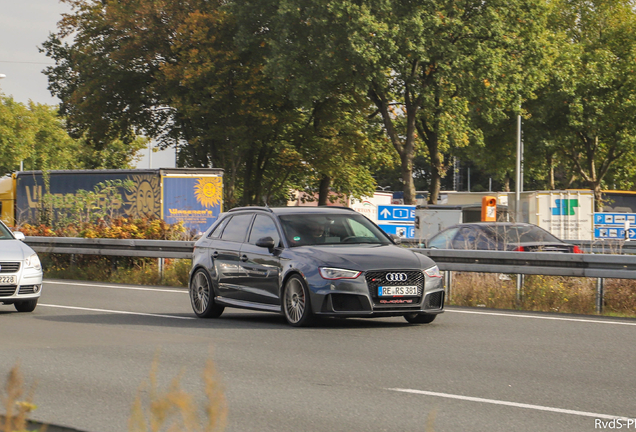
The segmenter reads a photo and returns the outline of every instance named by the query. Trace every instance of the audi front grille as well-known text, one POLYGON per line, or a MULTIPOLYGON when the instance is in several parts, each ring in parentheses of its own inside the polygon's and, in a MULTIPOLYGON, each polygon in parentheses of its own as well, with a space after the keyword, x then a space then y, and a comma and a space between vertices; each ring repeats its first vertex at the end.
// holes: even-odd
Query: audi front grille
POLYGON ((371 271, 365 272, 365 277, 373 303, 374 307, 388 307, 411 308, 421 303, 424 287, 425 279, 424 274, 420 271, 406 271, 393 270, 389 271, 371 271), (416 297, 401 297, 381 299, 378 294, 378 286, 417 286, 418 292, 416 297), (388 276, 391 280, 387 280, 387 275, 397 275, 406 275, 406 279, 403 277, 388 276))

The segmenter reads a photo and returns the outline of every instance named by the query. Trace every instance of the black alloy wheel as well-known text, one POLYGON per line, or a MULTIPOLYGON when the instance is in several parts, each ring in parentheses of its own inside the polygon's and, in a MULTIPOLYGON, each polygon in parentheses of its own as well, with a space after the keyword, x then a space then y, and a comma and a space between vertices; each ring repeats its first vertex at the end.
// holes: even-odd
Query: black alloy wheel
POLYGON ((190 283, 189 291, 192 307, 195 314, 201 318, 215 318, 220 317, 224 310, 224 306, 219 305, 214 302, 214 294, 209 276, 206 271, 202 269, 198 269, 193 276, 190 283))

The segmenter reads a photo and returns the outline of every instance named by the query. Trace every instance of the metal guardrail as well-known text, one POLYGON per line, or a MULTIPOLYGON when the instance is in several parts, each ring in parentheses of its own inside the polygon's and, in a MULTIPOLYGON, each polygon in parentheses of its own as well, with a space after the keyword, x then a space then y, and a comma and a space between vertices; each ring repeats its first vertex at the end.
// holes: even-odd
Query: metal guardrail
MULTIPOLYGON (((601 254, 636 254, 636 241, 614 240, 609 239, 605 240, 562 240, 566 243, 572 244, 577 246, 586 253, 601 254)), ((418 239, 401 239, 401 243, 410 247, 415 247, 424 248, 424 242, 418 239)))
MULTIPOLYGON (((482 251, 470 250, 451 250, 411 248, 416 252, 429 256, 437 263, 441 270, 455 271, 547 275, 580 277, 636 279, 636 255, 574 254, 535 252, 482 251)), ((37 252, 50 253, 166 258, 191 258, 195 241, 186 241, 123 239, 52 237, 37 237, 29 236, 24 241, 37 252)))
POLYGON ((192 258, 195 241, 148 240, 134 239, 75 238, 69 237, 45 237, 27 236, 25 242, 37 252, 44 253, 80 254, 112 256, 147 257, 156 258, 192 258))
MULTIPOLYGON (((414 251, 428 256, 433 259, 441 270, 446 272, 448 297, 450 298, 452 272, 506 273, 519 275, 517 279, 517 297, 520 298, 522 279, 520 275, 544 275, 597 278, 597 289, 596 308, 598 313, 602 312, 604 300, 603 278, 636 279, 636 255, 596 254, 578 254, 534 252, 489 251, 428 249, 413 247, 414 251)), ((164 258, 192 258, 195 241, 96 239, 56 237, 38 237, 28 236, 24 241, 37 252, 51 253, 164 258)))
POLYGON ((441 270, 446 271, 522 274, 579 277, 636 279, 636 256, 628 255, 575 254, 539 252, 476 251, 472 250, 451 250, 412 248, 415 252, 421 253, 433 259, 441 270))

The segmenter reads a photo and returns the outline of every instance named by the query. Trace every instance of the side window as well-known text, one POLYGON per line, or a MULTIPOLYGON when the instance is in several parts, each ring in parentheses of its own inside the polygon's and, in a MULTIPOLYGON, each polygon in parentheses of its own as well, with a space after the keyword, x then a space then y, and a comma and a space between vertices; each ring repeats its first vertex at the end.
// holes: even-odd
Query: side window
POLYGON ((242 242, 245 240, 250 223, 252 219, 253 214, 241 214, 233 216, 231 220, 227 224, 221 235, 222 240, 238 242, 242 242))
POLYGON ((232 217, 226 217, 221 223, 217 225, 214 229, 208 236, 208 238, 215 239, 221 238, 220 237, 224 228, 232 217))
POLYGON ((256 244, 257 240, 264 237, 270 237, 274 239, 275 245, 279 245, 280 241, 280 237, 274 222, 269 216, 261 215, 257 215, 251 230, 249 241, 250 244, 256 244))
POLYGON ((429 248, 446 249, 450 248, 452 237, 457 233, 458 229, 456 228, 452 228, 445 231, 434 237, 427 243, 427 247, 429 248))
POLYGON ((458 234, 453 241, 453 249, 475 249, 476 247, 477 233, 473 229, 466 227, 461 228, 458 234))

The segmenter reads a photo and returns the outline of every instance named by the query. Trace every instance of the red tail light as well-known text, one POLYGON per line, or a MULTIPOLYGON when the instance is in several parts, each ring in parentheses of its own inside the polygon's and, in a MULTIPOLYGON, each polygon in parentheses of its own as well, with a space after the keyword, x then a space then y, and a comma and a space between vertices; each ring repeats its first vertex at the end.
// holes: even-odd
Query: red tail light
POLYGON ((512 251, 525 251, 525 248, 523 246, 519 246, 512 251))
POLYGON ((573 253, 577 253, 582 254, 583 252, 578 246, 574 245, 573 249, 573 253))

